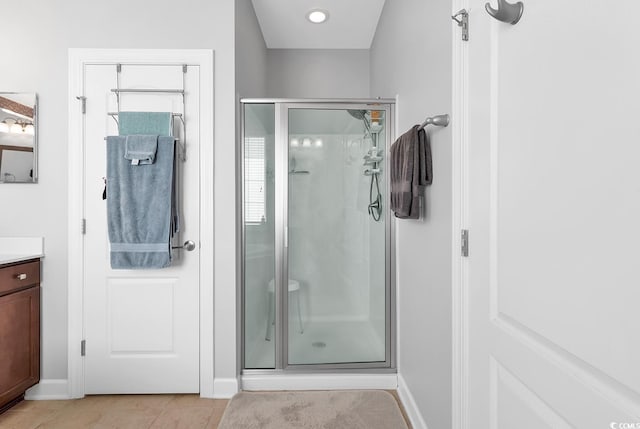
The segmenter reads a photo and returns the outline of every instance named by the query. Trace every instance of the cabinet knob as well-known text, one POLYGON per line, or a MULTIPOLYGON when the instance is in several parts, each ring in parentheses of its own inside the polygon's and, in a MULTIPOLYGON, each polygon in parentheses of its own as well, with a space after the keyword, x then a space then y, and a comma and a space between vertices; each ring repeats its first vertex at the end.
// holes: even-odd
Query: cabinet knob
POLYGON ((27 279, 27 274, 23 273, 21 273, 16 276, 18 280, 23 280, 27 279))

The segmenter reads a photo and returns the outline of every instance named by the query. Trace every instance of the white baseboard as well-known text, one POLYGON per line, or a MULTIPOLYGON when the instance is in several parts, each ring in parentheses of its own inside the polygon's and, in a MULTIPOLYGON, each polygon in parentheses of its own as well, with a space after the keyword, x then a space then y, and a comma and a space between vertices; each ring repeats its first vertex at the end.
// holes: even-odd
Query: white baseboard
POLYGON ((242 389, 259 391, 264 390, 341 390, 364 389, 390 389, 395 390, 398 385, 397 374, 285 374, 279 375, 242 375, 242 389))
POLYGON ((43 379, 36 385, 26 391, 25 396, 25 400, 64 400, 71 399, 68 389, 68 383, 67 379, 43 379))
POLYGON ((417 405, 413 396, 401 374, 398 374, 398 394, 408 417, 412 425, 413 429, 428 429, 425 421, 417 405))
MULTIPOLYGON (((239 390, 239 384, 238 379, 234 378, 215 378, 213 384, 213 393, 212 398, 216 398, 225 399, 233 397, 239 390)), ((203 397, 207 396, 201 395, 203 397)))

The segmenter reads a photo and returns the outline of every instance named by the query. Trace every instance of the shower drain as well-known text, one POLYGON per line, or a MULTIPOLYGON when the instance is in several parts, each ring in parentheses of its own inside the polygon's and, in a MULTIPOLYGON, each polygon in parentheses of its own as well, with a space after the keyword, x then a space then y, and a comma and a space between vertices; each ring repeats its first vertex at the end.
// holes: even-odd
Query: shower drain
POLYGON ((321 341, 317 341, 312 343, 312 346, 318 348, 322 348, 326 347, 326 343, 321 341))

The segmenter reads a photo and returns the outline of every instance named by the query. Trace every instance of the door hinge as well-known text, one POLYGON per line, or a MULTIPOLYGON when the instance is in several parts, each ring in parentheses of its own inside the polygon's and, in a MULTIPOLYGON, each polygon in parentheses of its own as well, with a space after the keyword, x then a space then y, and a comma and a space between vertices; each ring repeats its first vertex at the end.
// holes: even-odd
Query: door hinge
POLYGON ((461 232, 461 253, 463 257, 468 257, 469 255, 469 231, 465 229, 464 228, 461 232))
POLYGON ((83 235, 86 234, 86 219, 84 218, 82 219, 81 228, 81 232, 83 235))
POLYGON ((86 340, 82 340, 81 343, 81 356, 83 356, 84 357, 86 353, 86 340))
POLYGON ((82 114, 86 114, 86 97, 84 96, 76 96, 76 100, 77 99, 81 101, 81 106, 82 114))
POLYGON ((466 9, 462 9, 454 15, 452 17, 453 20, 457 22, 458 26, 462 28, 462 32, 461 36, 463 41, 469 41, 469 26, 468 13, 466 9))

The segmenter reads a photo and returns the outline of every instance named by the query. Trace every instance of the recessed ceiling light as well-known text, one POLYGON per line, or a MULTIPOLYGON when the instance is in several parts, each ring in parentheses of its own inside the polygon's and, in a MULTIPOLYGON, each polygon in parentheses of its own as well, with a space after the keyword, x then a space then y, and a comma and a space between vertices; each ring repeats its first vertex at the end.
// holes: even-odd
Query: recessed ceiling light
POLYGON ((309 21, 313 23, 318 24, 325 22, 328 18, 329 16, 328 12, 323 10, 317 9, 313 9, 307 13, 306 17, 309 21))

